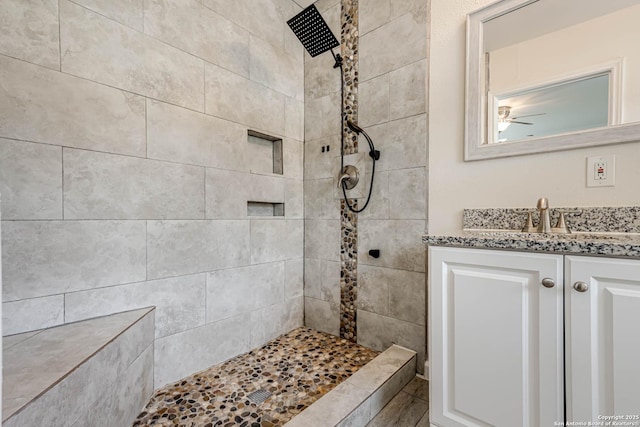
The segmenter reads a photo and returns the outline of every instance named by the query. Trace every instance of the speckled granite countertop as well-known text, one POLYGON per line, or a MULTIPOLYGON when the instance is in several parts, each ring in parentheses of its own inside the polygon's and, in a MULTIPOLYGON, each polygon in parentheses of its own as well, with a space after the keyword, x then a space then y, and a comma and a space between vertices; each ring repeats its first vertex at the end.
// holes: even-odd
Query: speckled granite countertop
POLYGON ((609 234, 591 233, 551 234, 525 233, 514 231, 467 230, 449 235, 439 236, 424 234, 423 243, 433 246, 441 246, 512 250, 566 254, 576 254, 634 258, 640 259, 640 233, 613 233, 609 234))

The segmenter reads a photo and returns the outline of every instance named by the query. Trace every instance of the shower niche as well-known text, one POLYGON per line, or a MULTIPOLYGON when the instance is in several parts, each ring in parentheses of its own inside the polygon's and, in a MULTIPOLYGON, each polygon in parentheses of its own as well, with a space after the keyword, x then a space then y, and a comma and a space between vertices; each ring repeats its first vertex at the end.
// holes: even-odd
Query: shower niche
POLYGON ((254 216, 277 217, 284 217, 284 203, 275 203, 263 202, 247 201, 247 216, 254 216))
POLYGON ((248 130, 247 140, 248 144, 247 159, 251 178, 247 194, 247 217, 270 217, 281 218, 285 216, 284 191, 283 139, 252 130, 248 130))
POLYGON ((255 131, 249 129, 248 134, 249 155, 248 158, 249 164, 249 168, 252 173, 263 174, 270 174, 283 175, 283 142, 281 138, 275 137, 255 131))

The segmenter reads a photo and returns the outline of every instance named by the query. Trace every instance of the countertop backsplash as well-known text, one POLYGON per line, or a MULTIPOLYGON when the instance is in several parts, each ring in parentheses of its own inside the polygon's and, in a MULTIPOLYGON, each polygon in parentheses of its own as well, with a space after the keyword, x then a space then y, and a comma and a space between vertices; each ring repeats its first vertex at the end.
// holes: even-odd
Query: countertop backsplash
MULTIPOLYGON (((566 221, 572 232, 609 233, 640 233, 640 206, 630 206, 626 207, 559 207, 550 209, 552 227, 556 224, 559 210, 570 211, 579 211, 579 213, 571 213, 565 214, 566 221)), ((492 209, 464 209, 463 218, 463 229, 468 230, 521 230, 525 222, 527 212, 533 212, 533 223, 537 225, 539 215, 535 208, 494 208, 492 209)))

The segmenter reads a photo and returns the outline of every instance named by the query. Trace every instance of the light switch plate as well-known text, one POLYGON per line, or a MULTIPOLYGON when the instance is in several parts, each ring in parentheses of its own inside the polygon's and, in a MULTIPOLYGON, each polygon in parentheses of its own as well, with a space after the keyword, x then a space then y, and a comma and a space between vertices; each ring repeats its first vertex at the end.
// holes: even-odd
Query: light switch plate
POLYGON ((587 187, 602 187, 615 186, 615 155, 607 155, 605 156, 593 156, 587 158, 586 175, 586 179, 587 187))

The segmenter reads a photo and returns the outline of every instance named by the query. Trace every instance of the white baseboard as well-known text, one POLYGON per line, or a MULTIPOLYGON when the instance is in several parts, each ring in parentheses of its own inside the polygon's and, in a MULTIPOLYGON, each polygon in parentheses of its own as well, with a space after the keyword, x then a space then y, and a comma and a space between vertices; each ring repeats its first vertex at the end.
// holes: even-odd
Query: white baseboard
POLYGON ((427 360, 424 365, 424 376, 428 381, 430 380, 430 376, 429 361, 427 360))

